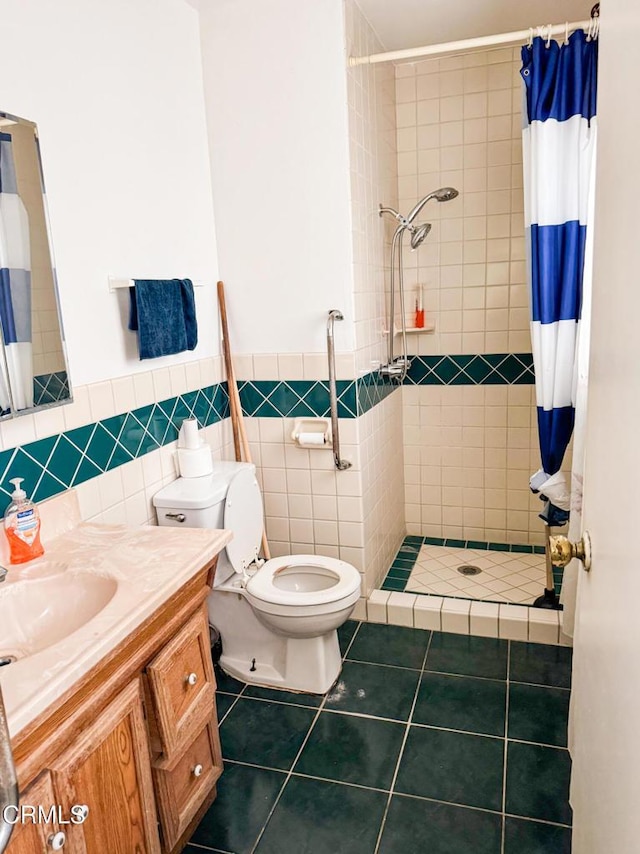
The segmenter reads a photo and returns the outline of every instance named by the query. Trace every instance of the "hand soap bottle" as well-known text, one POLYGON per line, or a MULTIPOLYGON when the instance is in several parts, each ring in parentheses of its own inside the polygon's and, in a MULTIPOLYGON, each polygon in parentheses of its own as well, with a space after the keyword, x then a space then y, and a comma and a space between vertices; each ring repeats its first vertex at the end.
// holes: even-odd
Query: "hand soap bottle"
POLYGON ((41 523, 38 510, 35 504, 27 498, 26 493, 20 486, 23 480, 22 478, 15 478, 10 481, 15 487, 12 497, 12 502, 6 510, 4 518, 4 527, 10 550, 10 564, 17 564, 24 563, 42 555, 44 550, 40 540, 40 527, 41 523))

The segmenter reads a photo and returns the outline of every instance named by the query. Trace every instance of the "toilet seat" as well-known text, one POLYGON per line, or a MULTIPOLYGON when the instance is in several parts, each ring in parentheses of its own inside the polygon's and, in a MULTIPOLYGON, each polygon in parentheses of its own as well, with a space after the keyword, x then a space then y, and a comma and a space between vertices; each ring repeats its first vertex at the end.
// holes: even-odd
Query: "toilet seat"
POLYGON ((246 592, 250 598, 265 603, 282 606, 316 606, 339 602, 360 591, 360 574, 352 565, 338 559, 317 555, 287 555, 274 558, 266 562, 249 580, 246 585, 246 592), (307 590, 286 589, 295 587, 296 574, 307 590), (287 577, 291 578, 291 584, 279 585, 278 581, 287 577))

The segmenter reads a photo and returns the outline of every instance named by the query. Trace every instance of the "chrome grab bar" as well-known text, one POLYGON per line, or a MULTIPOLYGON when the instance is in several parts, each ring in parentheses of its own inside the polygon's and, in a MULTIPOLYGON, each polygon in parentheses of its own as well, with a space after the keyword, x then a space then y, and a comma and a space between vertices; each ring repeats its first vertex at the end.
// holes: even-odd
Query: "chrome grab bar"
POLYGON ((343 314, 338 310, 330 310, 328 314, 327 327, 327 341, 331 419, 333 450, 335 467, 339 470, 345 470, 351 468, 351 462, 341 459, 340 454, 338 408, 336 381, 334 337, 334 324, 336 320, 342 321, 344 318, 343 314))
POLYGON ((17 779, 12 755, 10 738, 1 689, 0 687, 0 854, 5 851, 13 830, 13 824, 5 820, 5 807, 18 807, 19 799, 17 779))

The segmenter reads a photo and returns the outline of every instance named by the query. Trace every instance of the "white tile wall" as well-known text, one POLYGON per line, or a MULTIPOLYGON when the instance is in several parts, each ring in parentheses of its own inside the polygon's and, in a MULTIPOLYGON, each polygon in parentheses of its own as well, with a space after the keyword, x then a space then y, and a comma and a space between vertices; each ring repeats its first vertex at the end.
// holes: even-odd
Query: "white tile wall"
MULTIPOLYGON (((378 204, 397 206, 398 193, 396 143, 395 75, 392 63, 351 68, 347 72, 351 176, 351 194, 353 249, 354 307, 357 367, 360 372, 370 371, 372 361, 384 359, 386 340, 382 333, 386 324, 385 283, 388 279, 389 239, 394 230, 388 220, 383 221, 378 214, 378 204)), ((345 24, 348 54, 358 55, 379 52, 384 49, 370 26, 353 0, 345 0, 345 24)))
POLYGON ((405 262, 409 309, 413 309, 416 287, 423 285, 427 320, 436 320, 436 334, 412 337, 419 354, 526 352, 530 350, 525 270, 521 138, 521 89, 519 49, 508 48, 397 66, 396 86, 399 205, 402 212, 408 212, 420 198, 441 186, 453 186, 461 192, 459 198, 446 203, 429 202, 420 217, 434 226, 425 243, 415 252, 406 251, 405 262))
MULTIPOLYGON (((409 534, 500 542, 543 544, 543 527, 538 515, 542 508, 541 501, 529 490, 529 477, 540 465, 534 386, 422 386, 403 386, 403 413, 406 520, 409 534)), ((565 473, 570 476, 571 446, 565 458, 565 473)))
POLYGON ((340 419, 341 456, 352 463, 350 470, 338 472, 335 468, 331 451, 327 449, 300 449, 291 438, 294 422, 292 418, 246 418, 251 451, 256 466, 264 497, 267 533, 273 555, 300 553, 322 554, 340 558, 353 564, 363 575, 363 593, 368 593, 381 582, 404 536, 404 525, 401 412, 401 397, 398 391, 359 419, 340 419))

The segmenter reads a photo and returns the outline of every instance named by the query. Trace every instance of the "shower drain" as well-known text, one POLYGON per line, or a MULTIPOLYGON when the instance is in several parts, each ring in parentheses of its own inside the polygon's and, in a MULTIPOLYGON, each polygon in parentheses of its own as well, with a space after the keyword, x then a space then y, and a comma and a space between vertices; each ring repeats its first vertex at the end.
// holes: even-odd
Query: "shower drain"
POLYGON ((457 567, 457 571, 461 574, 465 576, 473 576, 477 575, 481 573, 481 569, 477 566, 465 564, 457 567))

